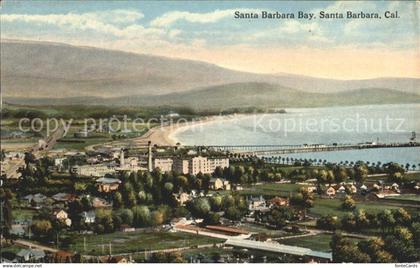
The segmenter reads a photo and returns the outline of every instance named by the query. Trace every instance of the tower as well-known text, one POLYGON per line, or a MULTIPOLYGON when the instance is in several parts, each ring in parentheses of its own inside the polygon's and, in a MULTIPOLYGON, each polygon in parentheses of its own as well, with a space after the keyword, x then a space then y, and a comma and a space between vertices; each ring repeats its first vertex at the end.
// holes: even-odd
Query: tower
POLYGON ((152 160, 152 150, 151 141, 149 141, 148 144, 148 169, 150 173, 153 169, 152 160))

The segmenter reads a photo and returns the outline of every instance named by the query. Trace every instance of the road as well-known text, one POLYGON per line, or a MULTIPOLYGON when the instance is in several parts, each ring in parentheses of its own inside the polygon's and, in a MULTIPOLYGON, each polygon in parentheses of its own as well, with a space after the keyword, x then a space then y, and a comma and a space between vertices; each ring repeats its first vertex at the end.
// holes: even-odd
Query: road
MULTIPOLYGON (((59 128, 48 137, 47 136, 46 142, 44 145, 36 144, 29 149, 27 150, 31 151, 36 157, 40 152, 44 152, 50 150, 56 144, 57 140, 61 138, 64 134, 64 130, 63 128, 59 128)), ((18 178, 18 170, 19 168, 24 166, 24 159, 19 159, 19 160, 12 164, 7 167, 7 170, 5 170, 6 178, 18 178)))
POLYGON ((59 251, 58 249, 46 246, 40 245, 31 241, 20 239, 16 239, 18 240, 14 240, 14 243, 19 245, 24 246, 31 248, 42 250, 54 253, 59 251))

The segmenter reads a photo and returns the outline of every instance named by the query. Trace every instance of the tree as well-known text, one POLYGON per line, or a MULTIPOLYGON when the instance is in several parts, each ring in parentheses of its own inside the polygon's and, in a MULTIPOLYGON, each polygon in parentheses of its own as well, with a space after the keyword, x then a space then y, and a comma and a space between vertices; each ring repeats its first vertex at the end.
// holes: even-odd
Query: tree
POLYGON ((123 206, 123 200, 122 196, 120 192, 116 192, 114 195, 113 200, 113 204, 114 208, 122 208, 123 206))
POLYGON ((377 263, 389 263, 393 262, 393 256, 388 252, 384 250, 384 242, 382 238, 372 238, 374 239, 367 240, 363 240, 358 243, 358 246, 361 251, 364 252, 370 256, 372 262, 377 263))
POLYGON ((32 223, 31 227, 32 233, 36 236, 40 237, 43 236, 48 236, 52 230, 52 225, 51 221, 47 220, 36 220, 32 223))
POLYGON ((209 212, 210 212, 211 208, 210 204, 207 198, 197 198, 199 199, 194 199, 190 204, 189 202, 188 207, 192 215, 197 218, 205 218, 209 212))
POLYGON ((1 217, 2 222, 0 222, 2 234, 8 239, 12 223, 13 216, 12 212, 12 208, 11 201, 13 197, 12 192, 8 189, 4 190, 3 188, 0 188, 0 199, 2 211, 0 211, 2 218, 1 217))
POLYGON ((131 190, 128 194, 126 202, 126 207, 130 207, 128 208, 135 206, 137 202, 136 196, 134 192, 132 191, 131 190))
POLYGON ((211 209, 214 211, 220 211, 222 208, 222 203, 223 199, 221 195, 215 195, 210 198, 211 209))
POLYGON ((289 207, 275 207, 271 209, 267 218, 267 220, 269 224, 274 226, 279 229, 284 227, 293 217, 293 214, 289 207))
POLYGON ((242 214, 240 210, 236 207, 234 206, 230 206, 232 207, 228 207, 225 211, 224 217, 233 221, 237 221, 241 220, 242 216, 242 214))
POLYGON ((385 240, 384 246, 385 250, 391 253, 398 262, 416 262, 420 257, 420 255, 416 249, 413 239, 413 235, 408 228, 402 227, 397 227, 392 234, 385 237, 384 242, 385 240))
POLYGON ((127 224, 131 226, 133 225, 134 215, 132 211, 133 210, 127 209, 123 209, 119 214, 123 223, 127 224))
POLYGON ((164 187, 166 194, 171 194, 173 192, 174 186, 171 182, 166 182, 164 185, 164 187))
POLYGON ((342 204, 343 205, 341 205, 344 210, 354 210, 356 206, 356 204, 354 200, 353 200, 351 196, 347 195, 346 196, 342 204))
POLYGON ((292 205, 298 207, 303 214, 303 217, 306 218, 306 212, 309 208, 313 207, 314 199, 313 194, 310 192, 305 188, 300 188, 299 193, 294 195, 291 199, 290 201, 292 205))
POLYGON ((368 169, 366 165, 358 165, 354 167, 355 175, 354 173, 355 178, 354 178, 359 184, 363 184, 367 177, 368 173, 368 169))
POLYGON ((164 220, 164 216, 162 212, 158 210, 152 212, 150 218, 151 216, 151 224, 154 226, 158 226, 162 224, 163 224, 164 220))
POLYGON ((133 223, 135 227, 143 227, 148 226, 151 222, 150 210, 149 209, 147 206, 136 206, 132 208, 133 216, 133 223))
POLYGON ((334 231, 339 228, 340 224, 339 220, 337 216, 328 215, 317 219, 316 224, 318 228, 323 229, 330 230, 334 231))
POLYGON ((398 209, 393 211, 393 216, 395 220, 397 225, 408 226, 411 222, 411 216, 404 208, 400 208, 398 209))
POLYGON ((379 225, 382 230, 382 231, 384 234, 386 230, 392 229, 395 225, 396 222, 394 217, 392 213, 389 209, 385 209, 377 214, 377 218, 379 225))
POLYGON ((205 224, 210 225, 216 225, 220 223, 220 216, 219 214, 214 212, 210 212, 209 215, 208 213, 204 220, 205 224))
POLYGON ((347 213, 341 220, 341 224, 343 228, 344 229, 351 232, 355 230, 356 229, 357 223, 355 215, 352 213, 347 213))
POLYGON ((363 252, 357 247, 355 243, 345 238, 341 234, 337 233, 333 235, 332 240, 330 244, 332 251, 333 262, 340 263, 344 262, 345 263, 367 263, 371 262, 370 256, 363 252))

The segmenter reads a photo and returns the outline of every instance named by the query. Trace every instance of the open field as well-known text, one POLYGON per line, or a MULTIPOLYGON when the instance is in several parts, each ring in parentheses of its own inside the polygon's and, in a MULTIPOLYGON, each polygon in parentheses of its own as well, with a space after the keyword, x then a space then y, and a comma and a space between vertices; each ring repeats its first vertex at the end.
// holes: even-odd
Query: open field
POLYGON ((12 213, 13 219, 17 221, 28 221, 32 220, 33 216, 36 215, 36 211, 31 209, 25 209, 17 208, 13 208, 12 213))
POLYGON ((396 196, 392 196, 385 198, 388 199, 397 200, 401 200, 405 201, 403 200, 415 201, 420 202, 420 195, 414 194, 402 194, 404 195, 396 196))
POLYGON ((70 250, 92 255, 105 255, 109 253, 109 245, 111 244, 113 254, 136 252, 141 252, 147 250, 155 250, 186 247, 223 242, 223 240, 185 233, 176 233, 157 231, 153 232, 137 231, 135 232, 117 232, 109 234, 97 235, 78 235, 69 247, 70 250), (86 239, 86 252, 84 249, 84 236, 86 239))
POLYGON ((304 187, 302 185, 294 184, 288 184, 268 183, 264 183, 266 184, 255 185, 248 188, 248 187, 241 191, 241 195, 252 195, 256 196, 260 195, 269 196, 283 196, 287 197, 291 193, 296 192, 302 187, 304 187))
MULTIPOLYGON (((341 207, 342 201, 341 199, 326 199, 316 198, 314 203, 314 207, 310 208, 310 214, 317 216, 335 215, 340 217, 344 215, 350 211, 344 211, 341 207)), ((385 209, 397 209, 403 206, 403 204, 384 204, 379 201, 366 201, 362 202, 356 202, 356 209, 363 209, 368 212, 377 213, 385 209)), ((409 208, 405 208, 409 211, 412 210, 409 208)))

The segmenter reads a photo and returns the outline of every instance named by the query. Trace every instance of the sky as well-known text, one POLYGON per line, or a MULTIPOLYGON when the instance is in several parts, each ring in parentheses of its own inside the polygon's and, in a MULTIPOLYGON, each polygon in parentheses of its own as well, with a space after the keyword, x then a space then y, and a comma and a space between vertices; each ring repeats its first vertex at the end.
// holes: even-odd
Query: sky
POLYGON ((227 68, 257 73, 288 73, 338 79, 361 79, 379 77, 420 77, 420 3, 383 1, 346 2, 320 1, 315 2, 257 1, 98 1, 22 1, 2 0, 1 5, 1 39, 10 39, 48 41, 165 56, 205 61, 227 68), (368 13, 377 12, 383 19, 315 19, 311 20, 297 19, 234 19, 234 11, 260 13, 262 11, 288 13, 296 13, 301 11, 318 15, 321 10, 330 13, 351 11, 368 13), (385 19, 383 13, 387 11, 398 11, 399 19, 385 19))

